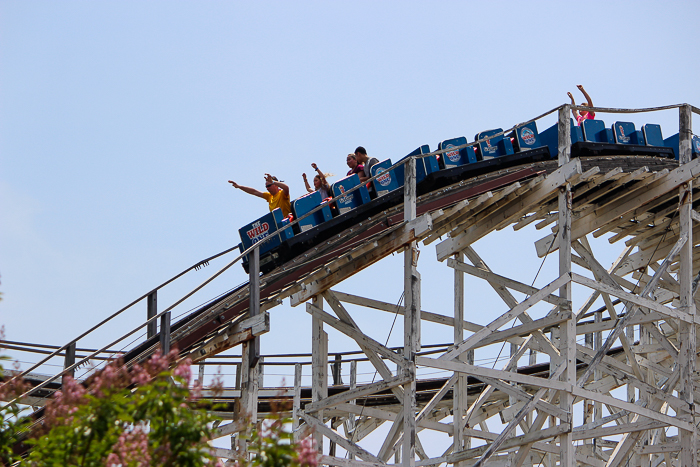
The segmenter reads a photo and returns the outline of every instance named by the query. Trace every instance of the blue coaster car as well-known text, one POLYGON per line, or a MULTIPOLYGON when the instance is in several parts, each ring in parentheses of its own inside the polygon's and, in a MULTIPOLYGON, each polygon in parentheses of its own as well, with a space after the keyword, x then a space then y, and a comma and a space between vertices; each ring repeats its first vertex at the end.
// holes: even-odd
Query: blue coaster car
POLYGON ((479 143, 479 153, 481 160, 504 156, 514 154, 513 146, 509 138, 505 138, 501 135, 490 138, 493 134, 501 133, 503 130, 499 128, 481 132, 476 134, 475 140, 487 139, 483 142, 479 143))
MULTIPOLYGON (((281 210, 278 208, 253 222, 239 229, 239 234, 241 238, 242 242, 239 247, 242 252, 246 250, 263 239, 273 235, 274 238, 266 242, 260 249, 260 267, 269 262, 272 258, 265 258, 265 255, 272 250, 280 246, 281 243, 293 237, 292 228, 288 228, 279 234, 274 235, 279 229, 289 224, 289 220, 284 217, 281 210)), ((247 269, 248 259, 247 254, 243 259, 243 266, 247 269)))
POLYGON ((513 138, 513 144, 515 151, 520 152, 546 146, 541 142, 536 123, 534 121, 515 129, 515 130, 509 134, 509 138, 513 138))
MULTIPOLYGON (((323 203, 320 192, 316 190, 293 201, 291 205, 295 220, 297 220, 323 203)), ((296 233, 304 232, 332 218, 331 209, 326 202, 324 207, 300 221, 293 228, 296 233)))
POLYGON ((389 192, 399 188, 399 185, 397 177, 393 170, 388 170, 392 164, 390 159, 387 159, 372 166, 370 170, 371 176, 373 177, 381 173, 376 179, 372 181, 377 197, 382 196, 389 193, 389 192))
POLYGON ((583 132, 584 141, 588 142, 605 143, 615 143, 612 129, 605 128, 605 123, 601 120, 597 120, 587 119, 582 122, 581 128, 583 132))
MULTIPOLYGON (((431 173, 441 170, 435 155, 431 155, 426 157, 416 159, 416 183, 419 183, 425 179, 425 177, 431 173)), ((400 162, 412 156, 416 156, 430 153, 430 149, 428 145, 423 145, 410 153, 399 161, 400 162)), ((404 185, 404 179, 405 163, 396 167, 394 170, 400 187, 404 185)))
POLYGON ((645 145, 641 131, 636 130, 634 123, 630 122, 623 122, 617 121, 612 126, 613 136, 616 144, 645 145))
MULTIPOLYGON (((361 205, 369 202, 370 200, 369 192, 364 184, 362 184, 361 188, 351 193, 336 200, 336 205, 340 215, 344 214, 361 205)), ((356 186, 361 184, 359 177, 356 173, 332 184, 331 187, 332 196, 335 197, 343 194, 356 186)))
MULTIPOLYGON (((447 169, 471 163, 477 162, 477 157, 473 146, 448 151, 440 155, 438 162, 441 169, 447 169)), ((438 150, 455 148, 467 144, 467 141, 465 137, 459 137, 443 141, 438 144, 438 150)))
MULTIPOLYGON (((556 124, 540 133, 540 141, 549 148, 550 154, 552 158, 558 158, 558 122, 556 124)), ((570 118, 571 136, 571 144, 578 143, 584 141, 582 129, 577 125, 574 124, 573 118, 570 118)), ((592 121, 591 119, 586 121, 592 121)))
MULTIPOLYGON (((676 160, 679 160, 679 135, 678 133, 664 140, 664 146, 669 147, 673 149, 676 160)), ((691 142, 691 158, 694 159, 700 156, 700 137, 693 135, 691 142)))

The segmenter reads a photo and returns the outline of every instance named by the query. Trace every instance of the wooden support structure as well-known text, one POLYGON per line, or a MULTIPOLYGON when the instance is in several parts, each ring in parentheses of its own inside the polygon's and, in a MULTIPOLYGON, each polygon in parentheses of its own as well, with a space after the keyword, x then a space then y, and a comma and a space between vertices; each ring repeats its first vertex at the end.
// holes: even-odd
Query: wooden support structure
MULTIPOLYGON (((699 395, 696 300, 700 262, 700 196, 693 193, 695 180, 700 174, 700 159, 691 159, 691 106, 680 107, 680 162, 648 156, 572 158, 570 105, 559 108, 558 158, 532 165, 534 175, 481 191, 433 211, 420 211, 420 205, 439 195, 416 196, 416 160, 410 157, 405 165, 404 206, 384 214, 387 219, 403 211, 403 220, 307 272, 260 305, 257 286, 250 287, 250 320, 288 297, 292 306, 303 304, 311 319, 311 356, 293 363, 294 384, 276 397, 289 397, 295 440, 314 434, 323 464, 348 467, 408 466, 556 466, 698 466, 698 414, 694 404, 699 395), (558 267, 551 267, 535 282, 515 270, 490 268, 477 242, 511 225, 516 232, 549 229, 540 240, 523 246, 523 255, 558 258, 558 267), (335 290, 343 281, 394 253, 403 253, 404 306, 335 290), (453 270, 453 282, 444 288, 454 301, 452 311, 421 301, 421 277, 418 266, 419 244, 435 244, 435 258, 453 270), (391 349, 382 339, 372 338, 356 316, 357 307, 403 316, 403 346, 391 349), (356 345, 354 357, 332 349, 336 360, 328 362, 329 339, 339 334, 356 345), (421 340, 422 323, 445 330, 445 344, 436 348, 421 340), (484 310, 469 298, 482 289, 495 293, 502 308, 484 310), (603 242, 620 245, 622 252, 615 261, 598 254, 603 242), (358 382, 358 365, 375 373, 373 380, 358 382), (441 377, 421 378, 429 370, 441 377)), ((268 392, 259 392, 255 341, 270 327, 239 320, 236 333, 259 329, 232 340, 233 326, 204 342, 191 355, 203 350, 207 357, 233 345, 242 344, 240 392, 230 395, 240 403, 237 411, 261 420, 268 392)), ((229 434, 243 429, 234 424, 220 431, 229 434)), ((444 192, 462 188, 457 184, 444 192)))

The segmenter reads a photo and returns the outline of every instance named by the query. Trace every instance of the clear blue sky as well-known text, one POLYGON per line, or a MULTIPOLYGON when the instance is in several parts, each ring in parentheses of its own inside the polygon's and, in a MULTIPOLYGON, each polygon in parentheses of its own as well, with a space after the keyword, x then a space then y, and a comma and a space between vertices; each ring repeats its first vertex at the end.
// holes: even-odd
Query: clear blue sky
MULTIPOLYGON (((566 92, 583 83, 597 106, 645 107, 686 102, 700 106, 697 57, 700 39, 694 20, 700 12, 698 2, 413 2, 320 2, 6 1, 0 1, 0 281, 0 317, 8 339, 61 345, 151 288, 202 259, 239 243, 237 228, 267 212, 265 203, 227 185, 228 178, 263 190, 263 173, 271 172, 290 184, 293 197, 303 194, 302 173, 315 161, 325 172, 345 173, 344 156, 362 144, 373 157, 398 159, 423 143, 435 149, 439 141, 521 122, 568 101, 566 92)), ((550 232, 531 230, 514 235, 508 229, 475 245, 497 272, 514 274, 529 284, 540 264, 531 242, 550 232)), ((263 353, 310 350, 308 320, 302 306, 291 309, 287 303, 273 310, 273 330, 293 338, 263 340, 263 353)), ((338 288, 395 303, 401 294, 401 259, 397 256, 338 288)), ((436 262, 434 246, 423 247, 420 266, 424 281, 424 309, 451 314, 451 271, 436 262)), ((493 303, 503 312, 503 304, 477 284, 469 291, 468 315, 486 323, 493 303)), ((160 294, 161 308, 173 302, 223 264, 217 261, 160 294)), ((96 346, 128 330, 146 315, 143 306, 80 346, 96 346)), ((246 280, 241 268, 236 266, 189 304, 194 306, 246 280)), ((637 123, 661 123, 666 137, 677 131, 677 112, 631 117, 637 123)), ((385 341, 392 317, 363 312, 377 340, 385 341)), ((428 325, 424 336, 427 342, 448 342, 452 331, 440 334, 428 325)), ((333 340, 331 350, 347 348, 345 340, 333 340)), ((392 335, 391 344, 401 343, 401 330, 392 335)), ((537 278, 540 286, 553 278, 537 278)), ((617 117, 601 115, 610 124, 617 117)))

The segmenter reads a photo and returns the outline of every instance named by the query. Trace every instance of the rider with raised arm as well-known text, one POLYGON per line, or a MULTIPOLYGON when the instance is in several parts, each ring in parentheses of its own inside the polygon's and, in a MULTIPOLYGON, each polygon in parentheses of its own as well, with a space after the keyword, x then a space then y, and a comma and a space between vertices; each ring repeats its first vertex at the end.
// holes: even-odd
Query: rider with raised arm
MULTIPOLYGON (((580 112, 572 108, 572 113, 577 122, 580 127, 582 122, 587 119, 595 119, 595 112, 590 111, 582 111, 580 112)), ((577 85, 577 87, 583 94, 587 101, 586 106, 589 107, 593 107, 592 99, 589 95, 585 90, 582 85, 577 85)), ((576 104, 573 95, 569 92, 567 93, 571 100, 571 103, 574 107, 576 104)))
POLYGON ((227 181, 235 187, 247 193, 264 199, 268 202, 270 211, 272 211, 276 208, 280 208, 286 218, 291 212, 291 204, 288 185, 269 174, 265 174, 266 188, 268 192, 262 192, 256 189, 238 184, 231 180, 227 181))

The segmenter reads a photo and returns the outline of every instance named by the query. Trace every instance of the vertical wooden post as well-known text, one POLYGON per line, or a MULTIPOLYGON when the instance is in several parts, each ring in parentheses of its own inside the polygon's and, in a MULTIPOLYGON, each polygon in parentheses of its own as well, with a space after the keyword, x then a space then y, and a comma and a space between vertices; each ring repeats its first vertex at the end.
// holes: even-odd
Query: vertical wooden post
POLYGON ((258 369, 257 373, 258 377, 258 388, 264 388, 264 357, 260 356, 258 360, 257 365, 258 369))
POLYGON ((161 351, 163 355, 167 355, 170 351, 170 330, 171 316, 171 312, 168 311, 161 316, 160 321, 160 339, 161 351))
MULTIPOLYGON (((323 327, 323 322, 319 319, 313 316, 312 321, 312 402, 320 401, 328 396, 328 379, 327 375, 328 361, 328 336, 323 327)), ((319 452, 323 453, 323 436, 317 432, 315 436, 319 452)), ((323 308, 323 299, 319 296, 312 297, 312 304, 321 309, 323 308)), ((323 411, 319 411, 315 414, 323 424, 323 411)))
MULTIPOLYGON (((253 317, 258 315, 260 311, 260 269, 259 248, 255 248, 249 255, 249 316, 253 317)), ((255 336, 250 342, 251 344, 248 357, 250 367, 255 367, 260 357, 260 336, 255 336)))
MULTIPOLYGON (((594 347, 596 351, 603 347, 602 333, 601 331, 596 331, 594 338, 594 347)), ((595 402, 594 407, 594 420, 600 420, 603 416, 602 403, 598 402, 595 402)), ((597 311, 595 314, 594 323, 601 323, 603 319, 602 318, 602 312, 597 311)), ((594 372, 594 380, 599 381, 602 377, 602 371, 597 368, 594 372)), ((594 438, 593 443, 595 448, 596 444, 596 438, 594 438)))
MULTIPOLYGON (((250 367, 251 360, 249 354, 253 351, 252 346, 252 341, 247 341, 242 344, 241 375, 241 392, 240 405, 238 417, 247 417, 251 425, 255 425, 257 421, 259 378, 258 373, 259 365, 250 367)), ((246 428, 245 436, 238 438, 238 451, 245 459, 248 454, 248 442, 250 435, 250 430, 246 428)))
MULTIPOLYGON (((418 251, 415 240, 406 247, 404 254, 404 299, 405 303, 404 326, 404 357, 407 363, 404 370, 411 379, 404 387, 403 416, 403 442, 402 459, 404 467, 415 467, 416 427, 416 367, 415 360, 416 354, 420 349, 420 276, 417 270, 418 251)), ((406 162, 405 171, 404 196, 404 222, 410 222, 416 218, 416 159, 412 157, 406 162)))
POLYGON ((299 441, 298 438, 299 416, 301 409, 301 395, 302 373, 302 365, 298 363, 295 364, 294 385, 293 408, 292 416, 294 439, 295 441, 299 441))
MULTIPOLYGON (((332 371, 333 385, 337 386, 342 384, 342 378, 341 374, 342 366, 342 356, 336 353, 334 361, 332 365, 332 371)), ((330 441, 329 446, 329 455, 335 458, 336 454, 336 444, 334 441, 330 441)), ((337 418, 333 417, 331 420, 331 426, 334 430, 336 428, 337 418)))
MULTIPOLYGON (((687 235, 688 239, 682 248, 680 254, 680 269, 679 273, 680 291, 680 309, 692 315, 696 313, 692 290, 693 247, 692 228, 692 180, 679 187, 680 207, 680 236, 687 235)), ((680 325, 680 350, 679 354, 680 372, 680 385, 679 398, 687 404, 687 410, 677 415, 695 427, 695 416, 694 391, 693 378, 695 374, 696 348, 696 325, 684 325, 680 325)), ((680 134, 679 161, 681 165, 691 163, 692 114, 690 106, 686 104, 681 107, 679 113, 679 130, 680 134)), ((697 429, 692 431, 680 430, 681 449, 680 454, 680 465, 697 465, 698 459, 697 452, 698 440, 697 429)))
POLYGON ((333 385, 342 385, 342 377, 341 373, 342 367, 342 354, 336 354, 333 365, 333 375, 332 373, 333 381, 333 385))
MULTIPOLYGON (((238 410, 238 417, 247 417, 251 425, 257 423, 258 393, 260 382, 259 370, 260 348, 259 335, 251 340, 243 343, 241 347, 240 383, 241 395, 238 410)), ((259 312, 259 249, 255 248, 249 255, 249 316, 256 316, 259 312)), ((245 460, 248 455, 248 440, 251 432, 247 428, 244 436, 238 438, 238 451, 245 460)))
MULTIPOLYGON (((74 341, 69 344, 65 349, 64 368, 65 369, 75 364, 76 354, 76 342, 74 341)), ((74 369, 65 373, 62 378, 62 384, 65 384, 66 378, 69 377, 74 378, 74 369)))
MULTIPOLYGON (((569 274, 571 270, 571 246, 572 198, 571 185, 567 184, 561 188, 558 197, 558 228, 559 250, 559 275, 569 274)), ((576 326, 575 319, 572 315, 566 322, 562 323, 560 337, 558 341, 561 358, 566 361, 566 369, 560 379, 568 384, 572 385, 576 383, 576 326)), ((558 116, 558 161, 560 167, 570 162, 571 143, 570 106, 566 104, 560 108, 558 116)), ((560 466, 576 466, 572 432, 570 428, 570 430, 560 436, 560 466)), ((568 420, 563 420, 559 423, 568 422, 571 429, 573 421, 573 395, 569 392, 560 392, 560 406, 568 415, 568 420)), ((559 294, 567 303, 559 306, 559 313, 569 313, 571 309, 572 290, 570 281, 560 288, 559 294)))
MULTIPOLYGON (((464 426, 464 416, 467 405, 467 376, 463 373, 459 373, 457 380, 453 389, 453 454, 465 449, 464 426)), ((453 340, 455 344, 460 343, 464 338, 464 273, 456 268, 454 270, 454 333, 453 340)), ((454 255, 455 259, 460 262, 464 261, 464 254, 460 252, 454 255)), ((459 467, 465 463, 459 461, 455 467, 459 467)), ((467 355, 462 354, 460 358, 463 362, 467 355)))
POLYGON ((203 388, 204 383, 205 369, 205 365, 204 360, 200 362, 198 369, 198 379, 199 383, 203 388))
MULTIPOLYGON (((357 361, 353 360, 350 364, 350 390, 356 389, 357 385, 357 361)), ((356 429, 355 416, 354 414, 349 414, 347 422, 347 432, 351 433, 351 439, 353 439, 355 435, 354 430, 356 429)), ((354 453, 348 453, 348 458, 351 460, 355 458, 354 453)), ((356 404, 356 400, 354 399, 349 402, 354 405, 356 404)))
MULTIPOLYGON (((157 290, 153 290, 147 297, 147 319, 151 319, 157 315, 157 290)), ((149 339, 153 337, 157 334, 157 321, 153 320, 147 324, 147 338, 149 339)))

